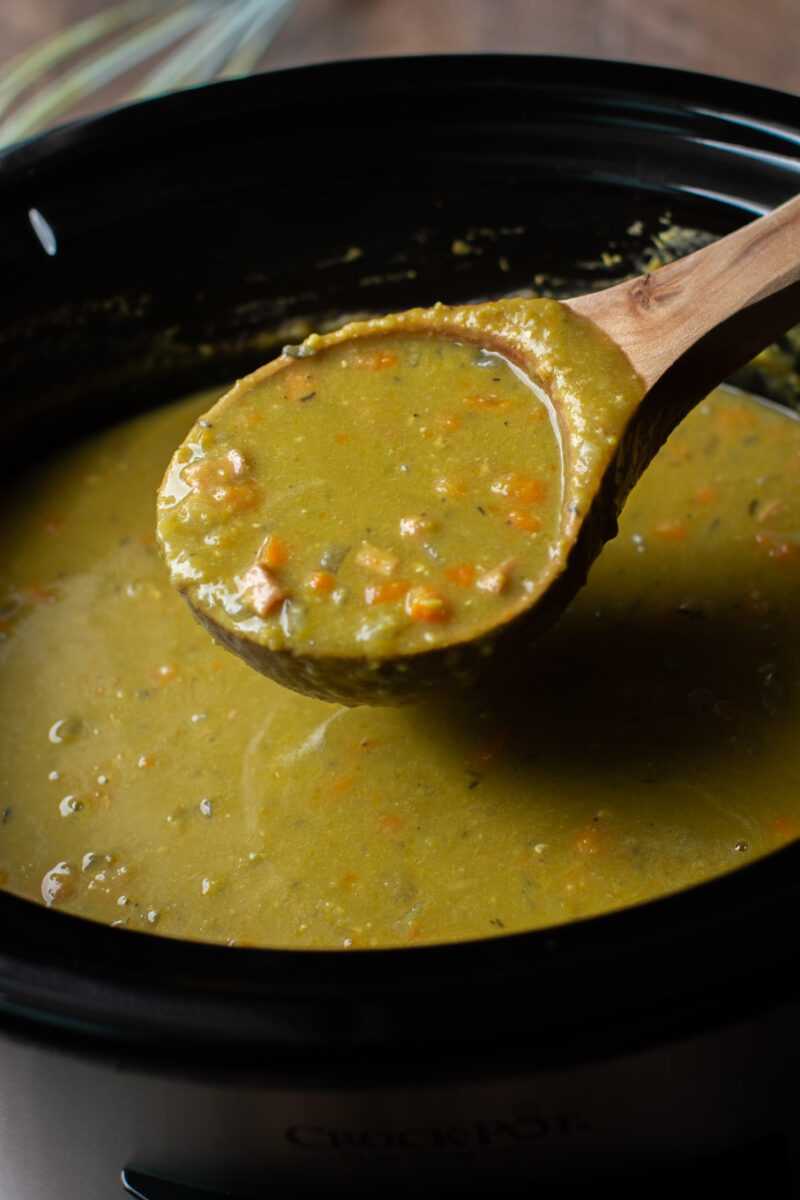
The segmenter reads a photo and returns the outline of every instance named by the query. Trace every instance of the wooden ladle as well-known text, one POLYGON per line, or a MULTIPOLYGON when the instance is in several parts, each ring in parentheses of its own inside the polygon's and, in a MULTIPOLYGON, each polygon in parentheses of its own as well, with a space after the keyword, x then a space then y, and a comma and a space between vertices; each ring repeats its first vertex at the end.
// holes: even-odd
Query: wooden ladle
MULTIPOLYGON (((213 587, 193 588, 189 574, 173 570, 173 581, 214 636, 255 668, 302 693, 344 703, 401 703, 464 686, 513 666, 525 670, 527 651, 573 597, 604 542, 616 532, 618 515, 629 491, 669 433, 696 402, 800 318, 800 196, 695 253, 635 279, 564 302, 570 313, 565 319, 589 323, 623 352, 640 381, 623 402, 609 408, 555 397, 567 471, 559 527, 545 568, 511 611, 460 642, 444 634, 413 654, 369 653, 356 641, 325 653, 289 645, 269 646, 252 627, 227 623, 208 600, 213 587)), ((469 342, 500 354, 526 372, 536 373, 541 357, 541 342, 531 333, 531 301, 510 300, 484 305, 433 308, 352 324, 320 338, 314 337, 291 353, 314 354, 325 348, 377 335, 388 327, 469 342)), ((159 536, 170 568, 181 556, 162 528, 162 514, 174 508, 180 488, 174 464, 165 479, 160 499, 159 536)), ((285 355, 250 378, 272 375, 294 361, 285 355)), ((216 422, 226 419, 228 400, 224 397, 208 415, 216 422)))

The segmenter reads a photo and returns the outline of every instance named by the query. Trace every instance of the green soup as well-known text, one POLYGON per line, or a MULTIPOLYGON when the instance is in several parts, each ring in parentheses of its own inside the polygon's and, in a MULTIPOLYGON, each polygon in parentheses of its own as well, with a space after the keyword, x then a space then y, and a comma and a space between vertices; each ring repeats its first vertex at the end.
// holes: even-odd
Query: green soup
MULTIPOLYGON (((265 946, 351 948, 441 942, 529 930, 641 902, 735 868, 795 837, 800 827, 800 701, 795 684, 800 656, 800 424, 786 414, 739 395, 718 393, 696 409, 666 445, 628 500, 619 534, 598 559, 586 588, 542 642, 534 670, 520 683, 398 709, 343 708, 286 692, 213 644, 171 585, 154 543, 154 495, 175 446, 215 396, 198 396, 91 439, 19 480, 3 503, 0 621, 0 884, 19 895, 103 922, 185 938, 265 946)), ((519 465, 500 454, 488 473, 485 500, 509 501, 490 482, 519 465)), ((456 438, 472 416, 465 408, 462 425, 420 436, 421 454, 439 438, 456 438)), ((399 554, 406 543, 375 533, 374 545, 399 554)), ((281 536, 299 546, 289 507, 281 536)), ((355 590, 374 586, 367 567, 355 590)), ((448 566, 470 561, 454 547, 448 566)))

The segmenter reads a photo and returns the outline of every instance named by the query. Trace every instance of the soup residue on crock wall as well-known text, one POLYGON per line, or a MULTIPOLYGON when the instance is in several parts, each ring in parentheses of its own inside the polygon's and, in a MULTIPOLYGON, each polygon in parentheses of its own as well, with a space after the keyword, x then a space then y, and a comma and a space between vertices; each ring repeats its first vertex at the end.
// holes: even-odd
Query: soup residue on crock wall
POLYGON ((184 938, 265 946, 351 948, 444 942, 539 928, 630 905, 729 871, 794 838, 800 828, 797 672, 800 636, 796 615, 800 570, 800 423, 783 412, 740 394, 719 392, 697 408, 668 442, 627 502, 618 536, 595 563, 587 587, 541 645, 535 668, 520 683, 402 709, 346 709, 298 696, 257 675, 213 643, 169 584, 154 542, 154 495, 168 459, 194 418, 216 398, 207 392, 98 436, 17 481, 3 506, 0 539, 4 566, 0 610, 1 695, 0 884, 13 893, 97 920, 184 938))

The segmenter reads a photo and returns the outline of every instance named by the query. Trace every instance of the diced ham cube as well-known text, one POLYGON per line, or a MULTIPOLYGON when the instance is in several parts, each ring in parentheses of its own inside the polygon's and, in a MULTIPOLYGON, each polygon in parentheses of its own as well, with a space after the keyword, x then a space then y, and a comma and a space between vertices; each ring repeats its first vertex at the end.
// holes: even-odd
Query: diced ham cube
POLYGON ((249 475, 249 467, 244 457, 238 450, 232 449, 225 454, 211 458, 202 458, 186 466, 182 473, 183 480, 192 487, 198 490, 210 490, 221 485, 244 479, 249 475))
POLYGON ((264 617, 285 600, 289 593, 279 583, 271 571, 259 564, 254 564, 239 580, 240 591, 248 596, 254 610, 258 616, 264 617))
POLYGON ((396 571, 400 564, 399 558, 392 553, 381 549, 364 542, 356 552, 354 557, 356 562, 367 569, 381 575, 389 577, 396 571))
POLYGON ((512 572, 517 564, 517 558, 509 558, 496 567, 480 576, 475 582, 475 586, 481 590, 495 595, 499 595, 505 592, 510 584, 512 572))

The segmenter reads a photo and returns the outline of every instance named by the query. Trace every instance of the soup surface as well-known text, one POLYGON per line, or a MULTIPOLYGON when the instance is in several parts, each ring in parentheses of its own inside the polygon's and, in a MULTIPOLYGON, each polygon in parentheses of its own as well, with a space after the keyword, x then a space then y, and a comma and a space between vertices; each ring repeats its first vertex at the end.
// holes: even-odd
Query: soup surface
POLYGON ((0 884, 12 892, 92 919, 186 938, 283 947, 354 948, 456 940, 542 927, 645 900, 740 866, 800 832, 800 701, 795 686, 800 660, 800 423, 743 395, 718 393, 696 409, 666 445, 628 500, 617 540, 606 547, 580 597, 542 641, 536 672, 516 685, 398 709, 342 708, 287 692, 215 645, 170 585, 154 539, 154 496, 173 448, 216 395, 198 396, 100 435, 18 481, 2 505, 0 621, 0 884))
POLYGON ((498 355, 445 339, 397 336, 334 347, 318 359, 301 359, 231 398, 199 420, 175 457, 161 495, 159 529, 177 586, 194 588, 234 628, 252 629, 268 645, 334 653, 350 646, 419 649, 445 625, 450 636, 470 637, 496 607, 504 608, 548 560, 548 546, 558 531, 562 494, 562 457, 556 422, 547 402, 498 355))

